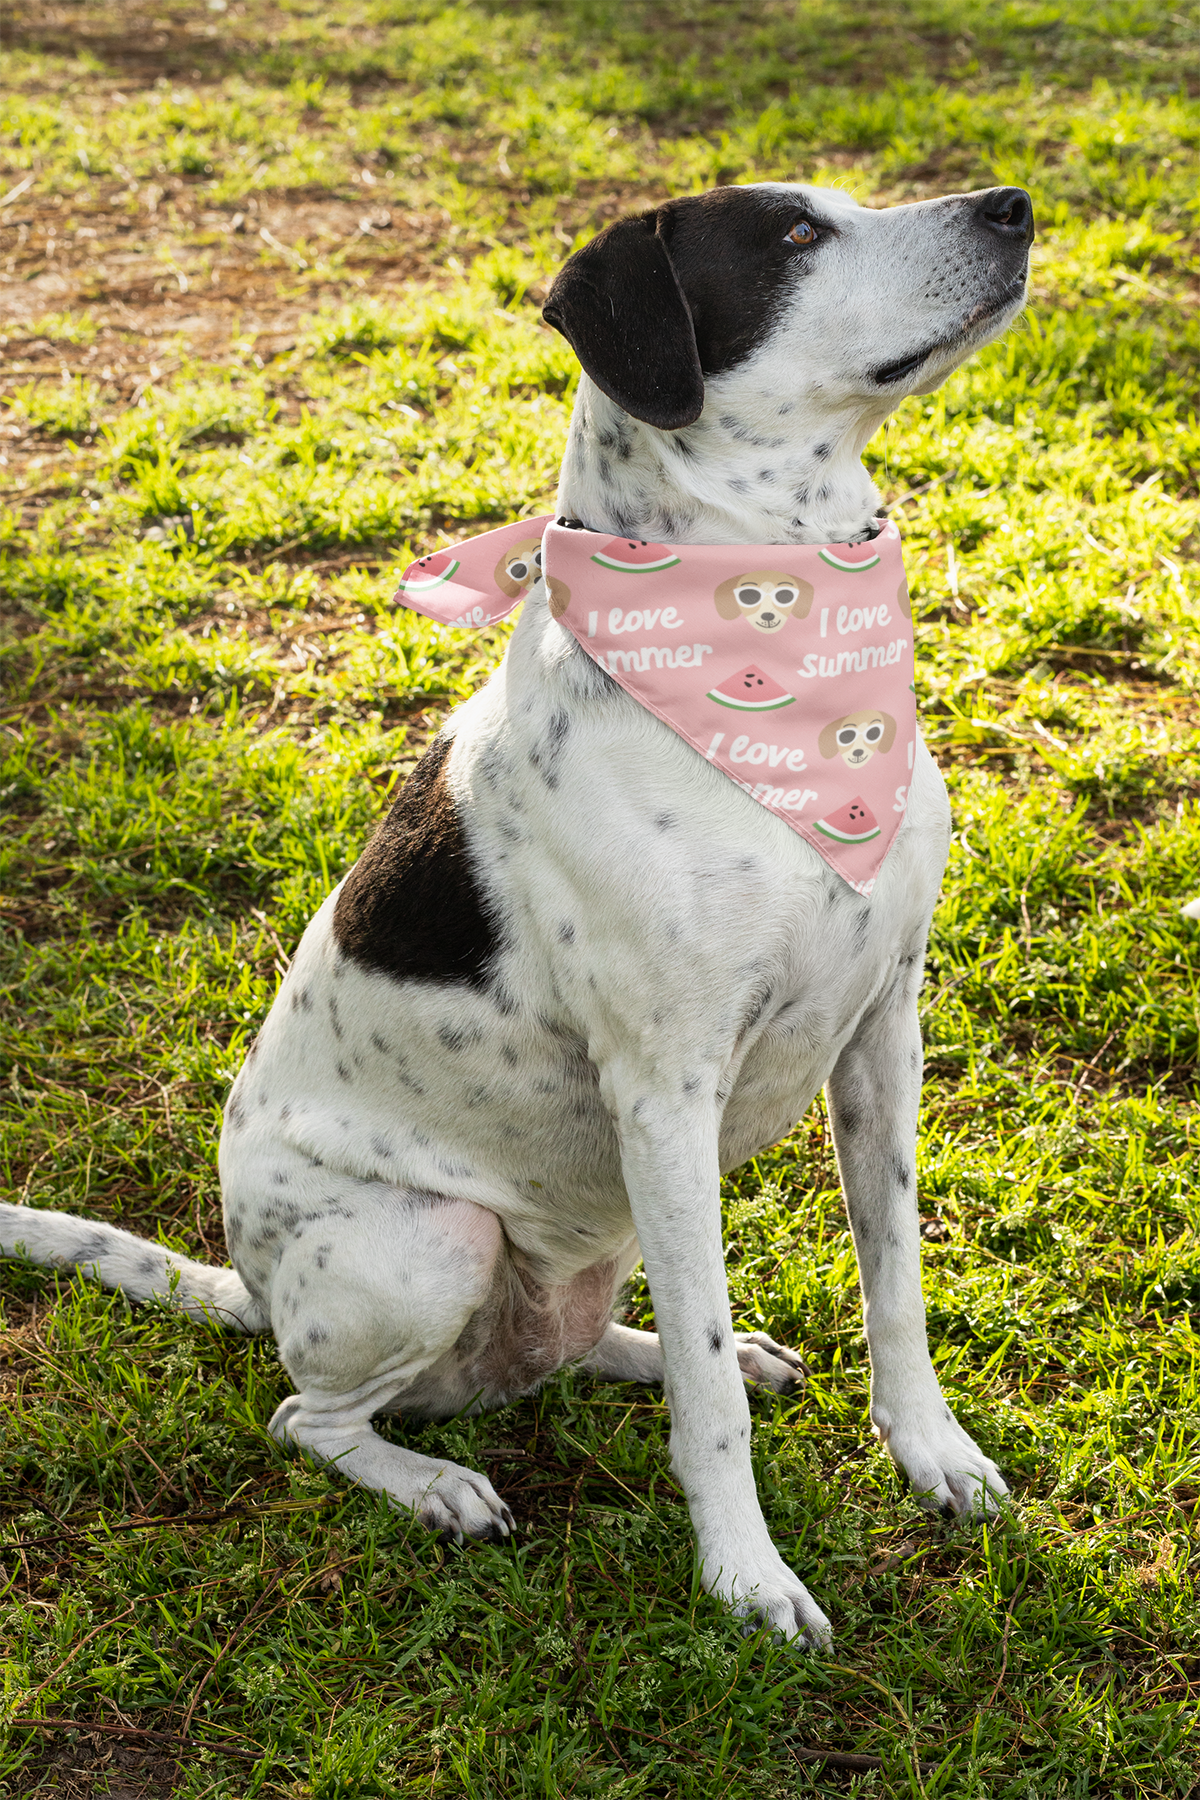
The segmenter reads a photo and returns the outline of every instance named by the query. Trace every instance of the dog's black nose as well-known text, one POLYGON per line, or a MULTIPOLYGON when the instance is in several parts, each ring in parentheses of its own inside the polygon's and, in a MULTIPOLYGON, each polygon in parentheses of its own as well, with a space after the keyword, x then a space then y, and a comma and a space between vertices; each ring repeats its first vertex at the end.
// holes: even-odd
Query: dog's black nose
POLYGON ((984 227, 1004 238, 1021 241, 1027 245, 1034 239, 1034 216, 1031 197, 1025 190, 1015 187, 1002 187, 984 193, 977 198, 977 216, 984 227))

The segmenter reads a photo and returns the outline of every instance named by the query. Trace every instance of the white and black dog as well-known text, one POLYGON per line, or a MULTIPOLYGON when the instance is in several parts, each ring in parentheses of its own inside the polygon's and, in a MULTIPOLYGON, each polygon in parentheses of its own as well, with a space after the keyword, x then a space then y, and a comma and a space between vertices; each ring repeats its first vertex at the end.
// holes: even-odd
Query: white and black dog
MULTIPOLYGON (((748 1618, 817 1643, 830 1631, 822 1611, 772 1545, 753 1486, 745 1380, 786 1392, 800 1381, 800 1358, 763 1335, 733 1333, 722 1250, 719 1175, 785 1135, 824 1083, 863 1288, 874 1430, 927 1504, 951 1514, 990 1509, 1006 1484, 946 1407, 926 1345, 913 1148, 923 1066, 916 996, 950 831, 945 787, 919 747, 907 813, 869 901, 859 896, 793 831, 747 796, 607 677, 550 614, 541 580, 533 587, 501 668, 446 724, 352 870, 315 915, 229 1098, 219 1156, 232 1272, 189 1262, 116 1228, 30 1208, 0 1208, 0 1246, 89 1274, 137 1299, 163 1295, 250 1333, 272 1330, 297 1391, 278 1408, 270 1429, 451 1536, 506 1537, 512 1516, 485 1477, 384 1441, 370 1421, 383 1412, 433 1419, 508 1402, 570 1362, 605 1378, 663 1383, 670 1403, 672 1466, 688 1497, 706 1587, 748 1618), (640 1256, 650 1281, 658 1335, 613 1324, 614 1297, 640 1256)), ((1012 187, 871 211, 833 190, 770 183, 714 190, 611 225, 564 264, 544 310, 584 365, 557 500, 563 517, 623 536, 688 543, 857 543, 879 533, 878 493, 858 459, 869 437, 906 394, 932 391, 969 353, 1005 330, 1023 304, 1033 223, 1029 196, 1012 187)))

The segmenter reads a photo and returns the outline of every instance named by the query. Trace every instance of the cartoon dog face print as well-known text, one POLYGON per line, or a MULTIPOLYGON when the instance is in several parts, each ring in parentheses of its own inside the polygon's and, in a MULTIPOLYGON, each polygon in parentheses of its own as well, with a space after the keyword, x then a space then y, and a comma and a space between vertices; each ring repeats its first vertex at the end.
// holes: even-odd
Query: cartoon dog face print
POLYGON ((896 728, 895 719, 879 709, 868 709, 855 712, 832 721, 823 728, 818 743, 821 756, 826 759, 840 755, 847 766, 853 769, 861 768, 877 753, 886 753, 893 744, 896 728))
POLYGON ((812 585, 806 581, 778 571, 752 571, 721 583, 716 589, 714 597, 716 608, 721 617, 728 620, 743 617, 756 629, 768 633, 778 630, 793 616, 806 617, 815 594, 812 585))
POLYGON ((493 575, 496 585, 507 598, 515 599, 527 591, 542 573, 541 540, 538 536, 519 541, 507 549, 497 565, 493 575))

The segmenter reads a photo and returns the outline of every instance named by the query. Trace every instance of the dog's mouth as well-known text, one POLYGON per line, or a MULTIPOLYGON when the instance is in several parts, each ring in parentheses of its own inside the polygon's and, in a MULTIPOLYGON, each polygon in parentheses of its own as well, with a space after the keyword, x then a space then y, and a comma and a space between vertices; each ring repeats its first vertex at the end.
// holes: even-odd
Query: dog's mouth
POLYGON ((922 367, 941 345, 933 345, 917 354, 893 363, 878 367, 870 372, 871 380, 880 385, 892 385, 915 373, 922 367))
POLYGON ((961 352, 965 344, 996 317, 1024 298, 1025 276, 1024 270, 1002 293, 973 307, 965 317, 958 332, 938 340, 911 356, 877 367, 869 372, 871 380, 881 386, 895 385, 914 375, 937 353, 947 351, 961 352))
POLYGON ((779 628, 784 622, 783 618, 773 614, 761 614, 754 622, 760 630, 773 631, 779 628))

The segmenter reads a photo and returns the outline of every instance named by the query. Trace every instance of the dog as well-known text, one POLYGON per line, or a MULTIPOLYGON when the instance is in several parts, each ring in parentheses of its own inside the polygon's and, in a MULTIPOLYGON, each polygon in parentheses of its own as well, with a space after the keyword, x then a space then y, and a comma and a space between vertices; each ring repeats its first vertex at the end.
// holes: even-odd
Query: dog
MULTIPOLYGON (((353 867, 315 915, 228 1098, 219 1157, 231 1270, 202 1266, 113 1227, 28 1208, 2 1208, 0 1245, 248 1332, 273 1331, 294 1387, 269 1429, 452 1538, 506 1538, 511 1511, 482 1474, 384 1441, 371 1420, 390 1411, 431 1420, 505 1404, 571 1363, 601 1378, 663 1384, 671 1411, 671 1464, 688 1500, 705 1587, 748 1621, 813 1645, 829 1642, 829 1620, 771 1542, 752 1480, 747 1381, 787 1394, 803 1379, 800 1356, 761 1333, 733 1333, 722 1250, 719 1176, 785 1135, 824 1085, 863 1290, 873 1429, 927 1506, 954 1515, 993 1510, 1007 1490, 998 1469, 953 1419, 926 1347, 914 1157, 922 1062, 917 1006, 925 946, 950 835, 946 792, 932 758, 918 746, 907 811, 869 900, 854 892, 794 830, 757 805, 612 681, 554 620, 532 540, 507 577, 528 596, 502 666, 448 720, 353 867), (650 1282, 657 1334, 613 1322, 614 1297, 640 1257, 650 1282)), ((543 309, 583 364, 561 475, 557 512, 596 531, 668 543, 862 544, 883 528, 878 495, 859 455, 904 395, 932 392, 971 352, 1006 329, 1024 303, 1034 211, 1025 191, 1008 187, 874 211, 831 189, 763 182, 681 198, 611 225, 566 261, 543 309)), ((885 722, 857 716, 832 722, 830 751, 868 755, 885 722)))

